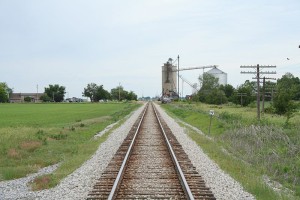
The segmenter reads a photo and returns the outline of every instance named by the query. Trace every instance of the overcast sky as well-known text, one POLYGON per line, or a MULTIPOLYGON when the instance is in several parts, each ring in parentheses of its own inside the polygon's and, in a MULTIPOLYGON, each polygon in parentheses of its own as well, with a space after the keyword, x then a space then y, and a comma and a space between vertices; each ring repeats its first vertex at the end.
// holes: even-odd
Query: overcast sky
MULTIPOLYGON (((0 0, 0 82, 5 82, 16 92, 37 92, 37 86, 40 93, 50 84, 65 85, 68 97, 81 97, 84 88, 89 83, 93 82, 104 87, 108 91, 120 84, 128 91, 134 91, 139 97, 161 95, 161 66, 170 58, 176 59, 179 54, 181 67, 191 67, 207 65, 218 65, 220 69, 228 74, 228 83, 236 87, 248 79, 253 79, 251 75, 240 74, 240 65, 276 65, 277 74, 269 77, 279 78, 288 71, 299 77, 300 73, 300 0, 253 0, 249 1, 239 0, 109 0, 0 0)), ((182 71, 183 77, 193 83, 198 82, 197 77, 202 74, 202 70, 182 71)), ((183 95, 191 93, 191 88, 184 84, 183 95)), ((180 82, 180 93, 183 86, 180 82)))

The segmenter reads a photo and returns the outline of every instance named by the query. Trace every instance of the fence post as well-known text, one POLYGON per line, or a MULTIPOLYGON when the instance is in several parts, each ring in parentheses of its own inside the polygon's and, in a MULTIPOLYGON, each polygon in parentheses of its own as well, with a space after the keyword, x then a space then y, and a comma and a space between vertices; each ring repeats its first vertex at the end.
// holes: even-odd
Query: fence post
POLYGON ((211 127, 212 117, 214 114, 214 110, 210 110, 209 112, 210 118, 209 130, 209 134, 210 136, 210 131, 211 127))

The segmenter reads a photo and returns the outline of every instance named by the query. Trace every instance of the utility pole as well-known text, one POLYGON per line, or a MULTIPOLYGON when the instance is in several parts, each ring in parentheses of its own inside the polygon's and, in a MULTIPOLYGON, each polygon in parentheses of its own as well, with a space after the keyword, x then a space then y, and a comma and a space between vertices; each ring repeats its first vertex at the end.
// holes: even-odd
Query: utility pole
POLYGON ((247 96, 247 93, 236 93, 238 94, 236 95, 241 97, 241 108, 243 105, 243 96, 247 96))
POLYGON ((178 102, 180 100, 179 89, 179 54, 177 58, 178 64, 178 71, 177 76, 178 74, 178 80, 177 78, 178 82, 178 102))
POLYGON ((263 74, 276 74, 276 72, 274 71, 261 72, 260 69, 263 68, 276 68, 276 66, 260 66, 258 63, 257 66, 240 66, 240 68, 251 68, 255 70, 254 72, 250 71, 241 71, 241 74, 256 74, 255 80, 256 78, 257 80, 257 118, 259 122, 260 120, 260 79, 261 79, 260 75, 263 74))
POLYGON ((263 102, 262 107, 262 112, 264 115, 264 111, 265 97, 265 79, 267 78, 263 77, 263 94, 262 98, 263 102))
POLYGON ((182 91, 181 94, 183 98, 184 96, 183 95, 183 91, 184 81, 182 79, 182 91))
POLYGON ((271 93, 271 101, 273 102, 274 93, 276 93, 276 91, 274 91, 274 87, 272 86, 271 88, 267 88, 271 90, 272 91, 268 93, 271 93))
POLYGON ((120 81, 119 83, 119 102, 120 100, 120 81))
POLYGON ((37 88, 36 101, 34 102, 38 102, 38 85, 37 83, 37 88))
MULTIPOLYGON (((263 88, 261 89, 263 89, 262 100, 263 101, 262 106, 262 113, 264 113, 265 98, 266 89, 265 84, 265 80, 267 79, 272 80, 276 80, 276 78, 262 77, 264 78, 259 78, 264 80, 261 82, 259 82, 263 84, 263 88)), ((255 79, 257 78, 252 78, 255 79)))

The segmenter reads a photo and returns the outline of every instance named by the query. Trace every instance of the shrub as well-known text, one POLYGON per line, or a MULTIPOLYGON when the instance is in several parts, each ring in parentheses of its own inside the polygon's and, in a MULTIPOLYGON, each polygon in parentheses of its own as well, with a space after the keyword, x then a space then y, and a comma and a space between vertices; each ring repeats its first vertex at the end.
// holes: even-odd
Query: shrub
POLYGON ((49 137, 53 139, 58 140, 66 139, 68 135, 61 132, 58 134, 51 134, 49 137))
POLYGON ((252 102, 247 106, 251 108, 256 108, 257 107, 257 103, 256 102, 252 102))
POLYGON ((220 119, 228 123, 234 123, 241 120, 241 116, 240 116, 236 114, 231 114, 225 111, 226 112, 221 112, 219 115, 219 119, 220 119))
POLYGON ((25 97, 24 100, 26 102, 31 102, 32 100, 32 98, 30 97, 25 97))
POLYGON ((264 112, 270 114, 274 114, 275 112, 275 108, 272 106, 266 108, 265 107, 264 112))

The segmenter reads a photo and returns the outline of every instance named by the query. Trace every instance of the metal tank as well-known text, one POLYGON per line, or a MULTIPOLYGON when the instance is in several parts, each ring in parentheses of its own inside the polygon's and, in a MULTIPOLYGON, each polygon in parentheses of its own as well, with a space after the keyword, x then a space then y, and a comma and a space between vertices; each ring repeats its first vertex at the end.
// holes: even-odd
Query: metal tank
POLYGON ((170 57, 169 59, 162 67, 162 96, 174 98, 178 96, 176 90, 177 92, 177 71, 176 66, 172 65, 172 60, 170 57))
POLYGON ((210 70, 206 72, 208 73, 214 76, 214 77, 219 79, 218 83, 221 85, 226 85, 227 83, 227 73, 226 73, 222 71, 216 67, 215 67, 210 70))

